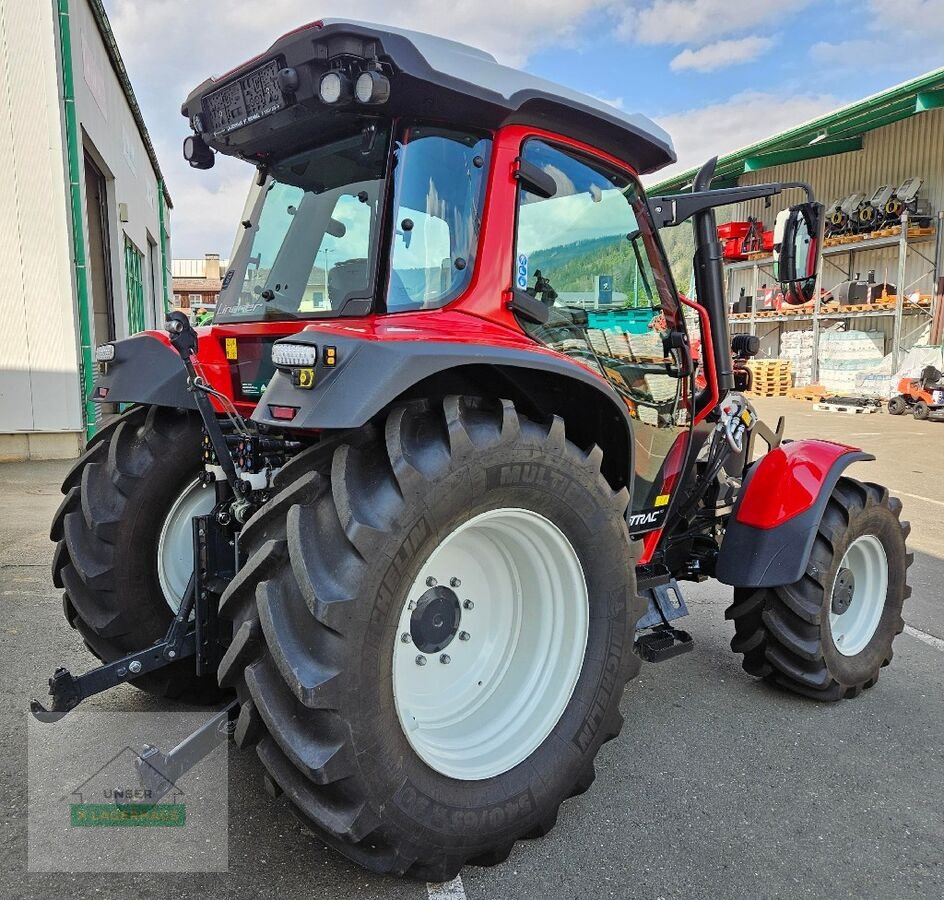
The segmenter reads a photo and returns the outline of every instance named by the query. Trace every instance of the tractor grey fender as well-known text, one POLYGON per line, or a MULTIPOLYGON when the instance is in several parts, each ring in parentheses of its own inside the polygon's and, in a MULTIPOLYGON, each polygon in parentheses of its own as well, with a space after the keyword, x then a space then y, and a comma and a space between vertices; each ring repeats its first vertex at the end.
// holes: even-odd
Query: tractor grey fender
POLYGON ((875 460, 874 456, 852 447, 820 440, 800 440, 783 444, 754 463, 745 479, 725 531, 717 561, 715 577, 723 583, 737 587, 754 588, 788 585, 799 581, 806 571, 817 530, 832 492, 845 469, 854 462, 875 460), (797 497, 807 505, 794 515, 787 515, 789 504, 768 501, 772 497, 797 497), (769 522, 762 521, 769 514, 769 522))
POLYGON ((197 409, 192 395, 187 390, 186 371, 178 353, 159 339, 145 333, 114 342, 115 357, 98 376, 90 397, 94 402, 131 403, 189 409, 197 409))
POLYGON ((612 405, 616 417, 623 423, 631 446, 631 418, 617 393, 602 379, 567 357, 551 353, 502 346, 445 341, 389 340, 378 341, 334 334, 300 332, 281 343, 308 343, 318 346, 318 357, 314 372, 313 386, 309 389, 294 386, 291 371, 280 369, 270 381, 252 416, 253 421, 282 428, 315 429, 344 429, 360 427, 419 382, 458 367, 483 366, 522 368, 567 377, 599 391, 601 401, 612 405), (271 415, 274 407, 293 407, 297 410, 290 422, 271 415), (335 347, 336 366, 328 367, 325 363, 325 346, 335 347))

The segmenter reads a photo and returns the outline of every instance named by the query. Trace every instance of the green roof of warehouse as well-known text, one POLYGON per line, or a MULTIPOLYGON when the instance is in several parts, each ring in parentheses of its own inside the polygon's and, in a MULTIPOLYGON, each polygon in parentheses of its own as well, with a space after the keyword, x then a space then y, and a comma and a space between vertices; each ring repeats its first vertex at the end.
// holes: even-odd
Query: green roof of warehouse
MULTIPOLYGON (((712 187, 734 185, 744 173, 787 163, 819 158, 862 149, 862 137, 865 133, 931 109, 944 107, 944 66, 912 80, 845 106, 835 111, 719 158, 712 187)), ((689 187, 698 170, 693 167, 648 188, 650 194, 679 192, 689 187)))

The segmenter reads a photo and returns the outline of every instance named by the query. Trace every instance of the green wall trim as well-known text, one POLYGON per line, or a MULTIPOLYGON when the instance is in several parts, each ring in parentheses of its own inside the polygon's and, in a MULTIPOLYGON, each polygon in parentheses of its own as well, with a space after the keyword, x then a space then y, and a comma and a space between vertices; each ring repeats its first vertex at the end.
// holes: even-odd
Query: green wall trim
POLYGON ((69 0, 57 0, 59 28, 59 45, 67 161, 69 182, 73 264, 75 280, 80 353, 80 388, 82 395, 86 440, 91 439, 96 429, 96 405, 89 399, 94 379, 94 353, 91 343, 90 304, 81 184, 80 147, 75 106, 69 0))
POLYGON ((165 188, 163 179, 159 180, 158 196, 159 208, 160 254, 162 274, 163 295, 165 315, 169 314, 171 307, 168 289, 168 258, 165 201, 165 188))

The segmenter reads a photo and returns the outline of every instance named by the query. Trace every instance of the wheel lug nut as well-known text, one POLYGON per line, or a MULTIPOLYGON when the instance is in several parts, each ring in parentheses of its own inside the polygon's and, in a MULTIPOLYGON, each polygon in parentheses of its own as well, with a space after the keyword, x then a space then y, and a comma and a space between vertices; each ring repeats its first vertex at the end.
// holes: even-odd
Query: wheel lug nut
POLYGON ((463 603, 463 607, 467 610, 471 610, 475 607, 473 601, 466 599, 463 603))
POLYGON ((460 579, 456 577, 452 577, 450 580, 450 586, 454 588, 460 587, 461 583, 460 579))
POLYGON ((431 576, 427 578, 425 582, 428 588, 436 587, 438 583, 437 579, 431 576))
POLYGON ((449 664, 451 661, 451 657, 447 654, 441 654, 439 659, 442 664, 449 664))
POLYGON ((425 666, 427 663, 427 657, 421 654, 416 656, 415 661, 418 666, 425 666))
POLYGON ((405 632, 401 634, 401 642, 406 643, 410 643, 411 639, 411 636, 409 632, 405 632))
POLYGON ((468 641, 470 638, 470 634, 466 631, 461 631, 458 636, 460 641, 468 641))

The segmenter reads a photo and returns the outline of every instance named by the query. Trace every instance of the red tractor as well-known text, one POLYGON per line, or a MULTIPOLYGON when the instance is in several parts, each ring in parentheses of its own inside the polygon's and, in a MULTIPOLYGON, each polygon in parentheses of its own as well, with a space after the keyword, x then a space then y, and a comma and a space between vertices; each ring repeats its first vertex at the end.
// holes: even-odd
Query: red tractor
MULTIPOLYGON (((325 19, 285 35, 255 59, 194 89, 182 108, 192 129, 184 154, 197 169, 225 153, 257 167, 257 177, 211 326, 194 330, 182 313, 171 313, 165 329, 100 346, 94 400, 120 410, 104 422, 63 485, 65 498, 52 526, 54 573, 68 620, 104 665, 78 677, 61 668, 50 681, 51 710, 34 700, 33 713, 54 719, 90 695, 126 680, 157 695, 223 700, 223 710, 182 749, 152 760, 179 775, 205 747, 210 729, 230 717, 238 746, 256 748, 272 793, 283 792, 323 841, 370 870, 446 881, 466 863, 498 864, 518 841, 552 829, 562 801, 589 788, 600 745, 620 733, 623 688, 646 661, 662 661, 693 646, 676 622, 686 611, 679 582, 715 578, 733 587, 734 649, 750 674, 819 701, 854 697, 875 684, 901 629, 909 557, 900 503, 883 487, 846 476, 850 463, 872 458, 853 447, 821 440, 790 441, 761 424, 744 394, 756 341, 729 339, 714 207, 806 187, 779 183, 710 191, 713 161, 704 166, 689 194, 647 199, 638 177, 675 161, 670 138, 650 121, 497 64, 481 51, 418 33, 325 19), (692 220, 697 304, 678 296, 658 231, 692 220), (691 335, 701 340, 697 371, 690 350, 691 335), (754 462, 757 436, 770 450, 754 462)), ((799 303, 813 296, 823 213, 808 191, 786 221, 778 260, 784 295, 799 303)))

